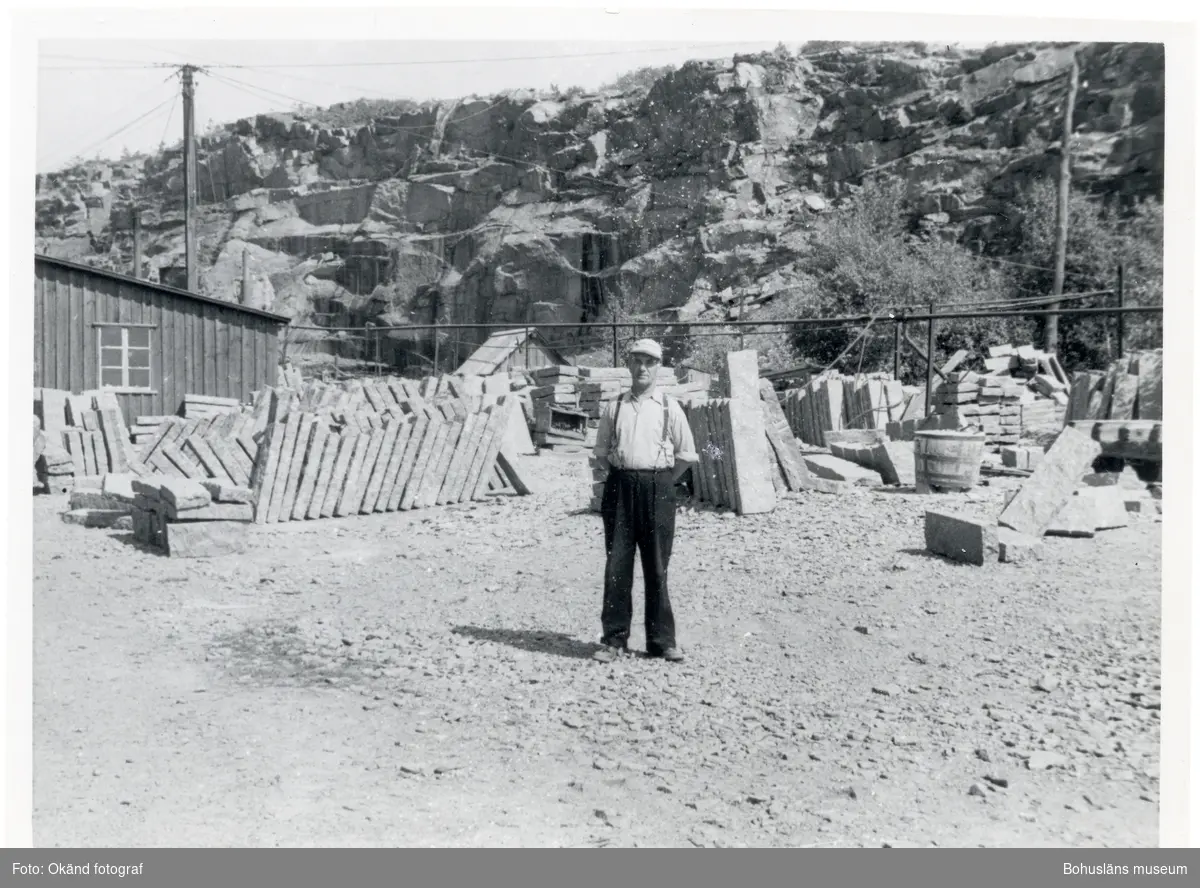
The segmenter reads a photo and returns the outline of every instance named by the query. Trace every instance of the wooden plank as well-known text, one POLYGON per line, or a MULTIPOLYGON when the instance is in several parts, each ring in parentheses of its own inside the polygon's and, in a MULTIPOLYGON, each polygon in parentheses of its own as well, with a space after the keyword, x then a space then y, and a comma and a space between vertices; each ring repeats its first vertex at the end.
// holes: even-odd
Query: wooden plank
POLYGON ((465 464, 461 483, 455 490, 457 502, 466 502, 472 499, 480 478, 483 474, 486 452, 494 435, 503 432, 503 428, 498 424, 503 420, 501 404, 491 404, 481 411, 477 424, 476 440, 473 442, 469 458, 465 464))
POLYGON ((387 435, 387 428, 383 424, 374 429, 370 436, 364 461, 354 481, 354 495, 350 500, 348 514, 362 514, 363 506, 370 483, 371 478, 378 463, 384 440, 387 435))
POLYGON ((195 480, 203 480, 208 478, 207 472, 196 462, 183 452, 181 447, 173 443, 162 448, 162 455, 171 463, 187 478, 195 480))
POLYGON ((688 410, 689 426, 691 427, 699 459, 694 471, 694 481, 698 498, 703 502, 713 502, 712 492, 709 487, 708 473, 709 469, 708 435, 705 421, 706 417, 705 405, 694 405, 688 410))
POLYGON ((1163 364, 1162 353, 1157 351, 1145 351, 1138 354, 1138 391, 1136 411, 1136 419, 1163 420, 1163 364))
POLYGON ((420 451, 425 438, 429 432, 429 420, 422 415, 414 415, 408 441, 385 505, 385 511, 395 511, 399 509, 402 498, 410 480, 420 451))
POLYGON ((415 423, 415 418, 408 416, 402 416, 393 421, 397 424, 397 431, 395 440, 385 466, 379 493, 372 508, 373 512, 384 512, 388 510, 388 505, 400 471, 405 453, 409 445, 415 423))
POLYGON ((472 413, 465 418, 462 431, 458 442, 445 473, 445 478, 436 498, 435 503, 439 505, 455 502, 454 493, 461 485, 464 462, 469 459, 478 443, 477 432, 481 415, 472 413))
POLYGON ((244 462, 244 456, 240 456, 240 450, 236 455, 237 447, 227 440, 222 438, 215 438, 207 443, 220 463, 223 471, 231 479, 235 485, 244 487, 249 485, 250 475, 250 466, 244 462))
POLYGON ((326 446, 330 438, 329 428, 323 420, 317 418, 314 422, 302 477, 298 488, 290 515, 291 520, 304 520, 311 506, 319 475, 325 463, 326 446))
POLYGON ((309 413, 297 413, 300 419, 291 463, 284 486, 277 520, 286 521, 291 520, 300 483, 309 460, 314 458, 311 449, 313 433, 316 420, 315 416, 309 413))
POLYGON ((531 490, 521 477, 518 470, 517 457, 505 454, 505 449, 502 445, 498 453, 497 460, 497 466, 509 486, 519 495, 531 495, 531 490))
POLYGON ((208 442, 199 436, 193 436, 186 443, 183 449, 185 453, 204 469, 208 477, 213 478, 224 483, 233 484, 233 478, 225 471, 223 466, 208 442))
POLYGON ((364 431, 358 433, 347 466, 333 511, 334 517, 344 517, 350 514, 351 505, 355 498, 357 491, 357 478, 371 443, 372 433, 364 431))
POLYGON ((86 468, 85 449, 81 429, 70 428, 60 431, 58 438, 66 444, 66 448, 72 459, 72 463, 75 475, 82 477, 87 474, 86 468))
POLYGON ((107 410, 99 410, 97 414, 100 426, 99 430, 104 446, 104 461, 106 470, 116 473, 126 474, 129 470, 119 436, 113 411, 107 410))
POLYGON ((498 452, 503 443, 508 421, 508 411, 512 409, 514 405, 513 398, 506 397, 503 401, 498 403, 494 416, 496 423, 489 440, 482 464, 483 470, 480 478, 474 489, 474 493, 471 499, 480 499, 485 495, 487 475, 495 466, 498 452))
POLYGON ((1128 373, 1118 373, 1113 392, 1109 418, 1115 420, 1133 420, 1139 385, 1139 375, 1128 373))
POLYGON ((273 423, 266 426, 257 453, 253 468, 251 480, 251 488, 255 493, 255 509, 254 524, 266 524, 271 488, 278 470, 278 464, 284 436, 284 427, 282 423, 273 423))
POLYGON ((398 418, 391 418, 387 423, 377 459, 366 485, 366 489, 360 509, 361 513, 365 514, 380 511, 376 508, 382 491, 383 485, 399 436, 402 420, 398 418))
POLYGON ((721 454, 721 468, 726 497, 726 506, 739 512, 741 497, 737 482, 737 474, 734 466, 733 455, 733 447, 730 431, 730 423, 729 410, 731 401, 727 398, 719 401, 715 414, 719 437, 719 447, 721 454))
POLYGON ((283 421, 283 435, 274 476, 270 480, 270 486, 264 491, 267 495, 266 504, 267 508, 266 519, 267 523, 277 523, 283 514, 284 499, 289 479, 295 469, 296 452, 300 429, 305 415, 290 409, 283 421))
POLYGON ((335 469, 335 465, 343 443, 343 436, 329 428, 325 446, 311 498, 306 508, 304 518, 312 520, 320 518, 335 469))
POLYGON ((348 470, 359 446, 359 441, 363 436, 361 432, 348 427, 341 435, 341 442, 333 468, 325 498, 320 511, 320 517, 333 517, 344 490, 348 470))
POLYGON ((440 446, 449 430, 448 425, 438 417, 431 417, 424 438, 416 455, 412 471, 400 501, 399 508, 404 511, 411 510, 416 502, 421 483, 429 463, 440 446))
POLYGON ((415 506, 422 508, 433 506, 445 481, 447 468, 457 448, 464 426, 462 421, 456 420, 448 423, 447 434, 424 479, 415 506))

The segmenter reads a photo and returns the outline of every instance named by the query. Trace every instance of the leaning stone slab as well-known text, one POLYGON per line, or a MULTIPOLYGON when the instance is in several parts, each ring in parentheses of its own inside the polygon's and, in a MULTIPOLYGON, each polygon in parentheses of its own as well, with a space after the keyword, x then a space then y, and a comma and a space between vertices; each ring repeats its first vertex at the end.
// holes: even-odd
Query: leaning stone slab
POLYGON ((997 561, 999 557, 999 547, 998 528, 994 525, 970 518, 930 510, 925 512, 925 537, 927 549, 932 552, 960 562, 979 565, 997 561))
POLYGON ((804 454, 804 460, 810 474, 816 477, 853 484, 876 485, 882 482, 879 473, 862 467, 846 460, 831 455, 821 454, 804 454))
POLYGON ((239 521, 196 521, 198 522, 169 523, 163 528, 165 545, 169 557, 198 558, 216 557, 233 554, 246 552, 248 532, 247 523, 239 521))
POLYGON ((1000 514, 999 524, 1033 537, 1042 537, 1056 516, 1072 497, 1083 475, 1088 473, 1092 464, 1101 452, 1100 443, 1071 427, 1066 427, 1059 435, 1041 462, 1000 514))

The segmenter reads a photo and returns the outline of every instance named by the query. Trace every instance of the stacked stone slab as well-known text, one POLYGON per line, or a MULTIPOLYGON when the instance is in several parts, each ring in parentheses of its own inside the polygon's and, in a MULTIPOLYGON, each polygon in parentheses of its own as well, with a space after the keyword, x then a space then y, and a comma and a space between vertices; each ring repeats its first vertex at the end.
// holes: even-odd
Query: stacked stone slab
POLYGON ((63 515, 63 522, 88 527, 121 529, 127 526, 131 528, 130 517, 134 508, 135 494, 132 484, 139 477, 131 474, 109 474, 99 478, 86 479, 81 486, 70 492, 69 511, 63 515))
POLYGON ((905 387, 888 374, 877 373, 855 376, 826 372, 814 377, 804 386, 787 390, 781 394, 781 404, 793 433, 802 442, 814 447, 826 447, 825 432, 849 429, 885 429, 889 423, 907 419, 918 389, 905 387))
POLYGON ((76 394, 60 390, 44 388, 38 390, 35 402, 35 415, 40 417, 43 432, 50 446, 49 457, 53 462, 45 465, 44 476, 55 476, 53 486, 62 490, 71 485, 65 478, 100 477, 110 472, 145 474, 115 394, 111 391, 90 391, 76 394))
POLYGON ((936 429, 983 432, 986 444, 992 447, 1018 444, 1021 438, 1023 406, 1035 397, 1021 381, 1004 376, 986 376, 967 371, 950 373, 942 385, 936 390, 930 416, 920 425, 923 430, 936 429))
POLYGON ((133 479, 134 500, 131 513, 134 537, 138 542, 161 550, 171 558, 204 558, 240 554, 247 550, 250 525, 254 514, 254 492, 247 488, 181 478, 133 479))

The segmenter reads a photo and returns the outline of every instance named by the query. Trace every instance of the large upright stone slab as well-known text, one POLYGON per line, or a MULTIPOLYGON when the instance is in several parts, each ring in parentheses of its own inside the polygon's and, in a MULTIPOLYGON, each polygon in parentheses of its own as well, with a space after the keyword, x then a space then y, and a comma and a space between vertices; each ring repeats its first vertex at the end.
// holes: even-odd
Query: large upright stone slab
POLYGON ((1060 434, 1042 461, 1001 513, 998 523, 1027 535, 1040 538, 1072 496, 1082 477, 1089 472, 1092 464, 1101 452, 1100 444, 1072 427, 1067 427, 1060 434))
POLYGON ((1109 419, 1116 420, 1132 420, 1134 416, 1135 404, 1139 389, 1139 376, 1131 373, 1117 373, 1109 414, 1109 419))
POLYGON ((757 351, 749 349, 730 353, 726 354, 726 373, 729 390, 729 399, 734 400, 756 401, 761 397, 759 382, 758 359, 757 351))
POLYGON ((1143 352, 1138 354, 1138 384, 1136 418, 1140 420, 1163 420, 1163 369, 1161 352, 1143 352))
POLYGON ((756 514, 773 511, 777 502, 770 464, 774 457, 770 450, 761 409, 758 404, 744 399, 731 398, 728 405, 733 468, 738 491, 739 514, 756 514))

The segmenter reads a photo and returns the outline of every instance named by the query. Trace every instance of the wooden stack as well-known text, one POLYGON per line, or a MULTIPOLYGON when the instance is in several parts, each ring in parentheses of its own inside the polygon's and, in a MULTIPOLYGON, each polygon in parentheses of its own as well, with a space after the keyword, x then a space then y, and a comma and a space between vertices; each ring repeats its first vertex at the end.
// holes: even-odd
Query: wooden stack
POLYGON ((378 413, 364 411, 342 423, 332 423, 328 415, 299 408, 287 412, 274 403, 270 412, 273 417, 261 438, 249 485, 256 493, 255 523, 265 523, 411 509, 484 498, 499 472, 513 489, 526 489, 515 473, 512 459, 498 459, 516 400, 502 394, 480 411, 472 413, 461 399, 449 398, 416 404, 409 412, 401 406, 378 413))
POLYGON ((193 394, 184 395, 183 410, 183 416, 188 419, 203 419, 241 410, 241 404, 237 398, 224 398, 193 394))
POLYGON ((1089 371, 1077 374, 1070 391, 1066 413, 1066 422, 1089 420, 1162 420, 1162 394, 1163 374, 1162 349, 1138 352, 1110 364, 1106 371, 1089 371))
POLYGON ((813 447, 826 447, 824 432, 848 429, 885 429, 888 423, 915 418, 911 414, 924 407, 916 389, 907 390, 887 373, 856 376, 827 372, 814 377, 803 387, 789 389, 782 393, 781 404, 793 433, 798 439, 813 447))

